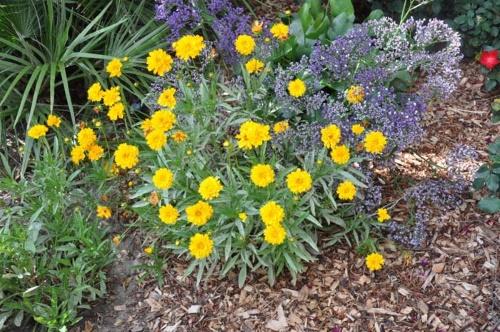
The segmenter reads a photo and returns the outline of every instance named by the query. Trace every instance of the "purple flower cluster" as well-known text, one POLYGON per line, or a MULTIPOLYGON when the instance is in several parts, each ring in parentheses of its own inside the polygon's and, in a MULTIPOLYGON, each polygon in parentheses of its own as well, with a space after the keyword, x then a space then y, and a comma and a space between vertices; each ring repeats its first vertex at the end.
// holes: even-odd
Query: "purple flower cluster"
POLYGON ((190 1, 182 0, 156 0, 155 9, 155 19, 164 22, 169 29, 169 34, 167 42, 171 43, 180 37, 183 32, 187 30, 193 30, 201 21, 201 16, 199 10, 195 7, 194 7, 190 1))
POLYGON ((184 33, 192 33, 195 28, 206 28, 215 35, 216 42, 215 46, 226 62, 233 63, 236 61, 237 57, 234 47, 234 42, 237 36, 241 34, 246 34, 251 33, 250 18, 241 7, 236 7, 228 0, 195 1, 181 0, 156 0, 155 8, 156 12, 155 18, 160 21, 164 22, 168 27, 170 33, 167 41, 170 43, 176 40, 184 33))
POLYGON ((446 164, 448 168, 448 173, 451 178, 455 181, 461 181, 465 183, 470 182, 477 170, 479 166, 477 160, 479 156, 478 152, 472 147, 465 145, 456 145, 452 150, 446 157, 446 164))
POLYGON ((435 180, 427 180, 407 189, 403 197, 406 202, 415 206, 415 215, 414 219, 415 225, 412 227, 407 225, 399 224, 393 221, 388 224, 389 233, 392 239, 402 244, 412 248, 418 248, 422 246, 425 241, 427 233, 426 230, 428 222, 431 216, 429 207, 433 206, 442 210, 451 209, 455 208, 463 203, 462 196, 468 187, 461 181, 435 180))

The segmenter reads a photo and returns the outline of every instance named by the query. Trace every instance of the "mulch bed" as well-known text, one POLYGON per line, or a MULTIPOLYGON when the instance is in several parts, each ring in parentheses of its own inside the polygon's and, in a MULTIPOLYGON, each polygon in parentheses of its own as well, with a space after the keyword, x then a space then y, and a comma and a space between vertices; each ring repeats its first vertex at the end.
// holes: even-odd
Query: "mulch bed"
MULTIPOLYGON (((500 295, 497 277, 499 234, 499 216, 486 215, 477 211, 475 197, 466 197, 462 205, 450 211, 435 213, 429 227, 430 241, 423 250, 409 251, 389 241, 380 244, 387 263, 382 271, 371 273, 364 267, 364 260, 345 244, 335 246, 324 252, 293 285, 288 275, 282 275, 274 286, 270 287, 264 274, 254 273, 243 289, 238 289, 236 273, 225 279, 209 278, 197 289, 193 278, 182 278, 187 262, 169 258, 164 270, 164 284, 161 288, 152 277, 131 269, 134 264, 147 263, 149 259, 142 253, 139 235, 132 235, 120 245, 120 259, 110 271, 114 280, 110 287, 111 294, 104 303, 98 305, 75 331, 249 331, 496 331, 500 318, 498 305, 500 295)), ((419 180, 444 175, 433 168, 433 164, 442 164, 446 154, 458 144, 465 144, 476 148, 480 154, 479 164, 487 159, 486 146, 497 136, 499 128, 490 122, 490 103, 494 96, 483 94, 480 89, 483 79, 476 64, 464 64, 465 75, 458 90, 450 100, 432 105, 427 118, 427 130, 424 142, 397 157, 395 173, 419 180)))

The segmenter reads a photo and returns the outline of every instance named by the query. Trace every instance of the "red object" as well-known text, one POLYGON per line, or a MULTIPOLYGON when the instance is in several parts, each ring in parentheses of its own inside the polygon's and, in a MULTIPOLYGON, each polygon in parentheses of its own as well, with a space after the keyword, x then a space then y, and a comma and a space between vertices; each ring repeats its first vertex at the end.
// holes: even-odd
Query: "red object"
POLYGON ((499 52, 498 50, 493 50, 489 51, 484 51, 481 53, 480 60, 479 62, 485 67, 490 70, 494 69, 500 62, 498 58, 499 52))

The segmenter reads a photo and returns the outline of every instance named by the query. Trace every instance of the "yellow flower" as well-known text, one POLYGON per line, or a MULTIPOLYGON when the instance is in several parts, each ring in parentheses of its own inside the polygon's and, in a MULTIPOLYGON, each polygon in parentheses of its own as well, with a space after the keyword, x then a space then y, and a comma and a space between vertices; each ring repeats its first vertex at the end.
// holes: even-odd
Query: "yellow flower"
POLYGON ((257 59, 253 58, 246 62, 245 67, 249 74, 260 73, 263 69, 264 67, 264 63, 257 59))
POLYGON ((364 141, 364 146, 366 151, 370 153, 377 154, 381 154, 383 151, 387 143, 387 140, 383 133, 379 131, 371 131, 365 136, 364 141))
POLYGON ((175 142, 179 143, 185 141, 187 137, 187 135, 184 131, 180 131, 180 130, 172 134, 172 138, 175 142))
POLYGON ((139 150, 136 146, 127 144, 122 142, 118 147, 114 154, 114 159, 117 165, 123 169, 130 169, 134 167, 139 161, 139 150))
POLYGON ((220 193, 220 192, 223 188, 223 186, 218 178, 211 176, 206 178, 200 183, 199 187, 198 192, 202 197, 202 198, 206 200, 210 200, 218 197, 220 193))
POLYGON ((151 117, 151 126, 156 130, 160 130, 164 132, 169 130, 173 127, 176 122, 176 117, 174 113, 172 111, 168 110, 160 110, 155 112, 154 112, 152 116, 151 117))
POLYGON ((298 169, 287 175, 287 180, 286 178, 288 188, 292 193, 297 194, 303 193, 311 190, 312 186, 312 179, 311 174, 304 170, 298 169))
POLYGON ((166 73, 171 71, 172 67, 173 61, 172 57, 162 49, 157 49, 149 52, 148 56, 146 60, 147 66, 148 71, 152 72, 157 75, 162 76, 166 73))
POLYGON ((158 151, 162 149, 165 145, 167 142, 167 137, 164 133, 163 131, 155 129, 146 135, 146 141, 149 147, 153 150, 158 151))
POLYGON ((112 241, 116 247, 117 246, 121 243, 121 236, 119 235, 115 235, 116 236, 113 236, 112 241))
POLYGON ((179 212, 178 211, 175 207, 170 204, 168 204, 159 208, 159 217, 162 222, 170 225, 175 224, 179 216, 179 212))
POLYGON ((300 79, 297 78, 297 79, 290 81, 288 85, 288 91, 290 95, 296 98, 300 98, 301 97, 305 94, 306 90, 306 86, 304 82, 300 79))
POLYGON ((175 95, 176 89, 171 87, 171 88, 164 89, 158 98, 157 102, 159 106, 170 108, 168 109, 173 109, 176 105, 176 100, 175 95))
POLYGON ((153 130, 154 130, 153 123, 151 118, 146 118, 148 119, 143 120, 141 124, 141 129, 142 129, 145 136, 153 130))
POLYGON ((110 77, 120 77, 122 73, 121 71, 122 67, 122 64, 120 60, 121 59, 115 58, 109 62, 106 67, 106 71, 109 73, 110 77))
POLYGON ((264 164, 256 164, 258 165, 254 165, 251 169, 250 176, 252 182, 257 186, 262 188, 266 187, 270 184, 275 180, 275 173, 273 169, 270 165, 264 164))
POLYGON ((340 141, 341 137, 341 131, 339 127, 333 124, 321 129, 321 139, 323 143, 326 148, 332 148, 336 146, 340 141))
POLYGON ((97 161, 98 160, 102 157, 104 153, 104 149, 100 146, 96 144, 92 144, 88 149, 88 154, 89 160, 93 161, 97 161))
POLYGON ((85 150, 82 146, 76 145, 78 146, 74 146, 71 151, 71 158, 72 162, 76 165, 80 165, 78 164, 85 159, 85 150))
POLYGON ((349 162, 350 156, 349 148, 345 145, 340 145, 333 148, 330 155, 332 159, 336 164, 343 165, 347 164, 349 162))
POLYGON ((47 119, 47 126, 51 127, 55 127, 59 128, 61 123, 61 118, 52 114, 50 114, 47 119))
POLYGON ((242 55, 246 56, 251 54, 254 50, 256 45, 255 40, 251 36, 244 34, 243 35, 239 35, 234 42, 234 45, 237 52, 242 55))
POLYGON ((363 87, 358 85, 353 85, 346 90, 345 95, 347 101, 351 104, 357 104, 362 103, 365 97, 365 92, 363 87))
POLYGON ((144 249, 144 254, 145 252, 148 256, 149 255, 153 254, 154 250, 151 246, 146 247, 144 249))
POLYGON ((208 234, 197 233, 190 238, 189 249, 191 255, 196 259, 204 259, 208 257, 212 253, 213 249, 213 242, 208 234))
POLYGON ((124 111, 125 107, 124 107, 123 103, 119 102, 109 108, 109 110, 107 114, 108 118, 112 121, 116 121, 118 119, 123 119, 124 117, 124 111))
POLYGON ((103 97, 103 93, 102 88, 100 83, 96 82, 97 83, 92 84, 87 91, 88 100, 93 102, 97 102, 101 101, 103 97))
POLYGON ((391 217, 387 209, 383 208, 379 208, 377 211, 377 216, 378 214, 377 220, 382 223, 388 220, 390 220, 391 217))
POLYGON ((172 44, 172 46, 175 52, 177 57, 184 61, 188 61, 190 59, 194 59, 199 56, 201 52, 205 47, 205 45, 203 37, 198 35, 187 35, 182 37, 172 44))
POLYGON ((48 131, 48 127, 42 124, 37 124, 33 126, 28 130, 28 136, 35 140, 40 138, 46 135, 47 131, 48 131))
POLYGON ((79 145, 86 149, 88 148, 96 142, 97 138, 95 133, 93 129, 89 128, 85 128, 81 130, 80 130, 77 136, 77 138, 79 145))
POLYGON ((119 85, 103 91, 102 94, 103 101, 104 105, 108 106, 109 107, 113 105, 121 100, 120 92, 120 88, 119 85))
POLYGON ((384 264, 384 257, 379 253, 375 252, 370 254, 366 257, 365 262, 367 267, 370 271, 374 271, 381 270, 384 264))
POLYGON ((250 149, 258 147, 267 141, 271 139, 269 132, 270 129, 268 125, 261 124, 251 121, 247 121, 240 126, 239 134, 235 137, 238 139, 238 146, 243 149, 250 149))
POLYGON ((288 130, 289 128, 289 124, 287 120, 283 120, 283 121, 278 122, 274 124, 273 129, 276 134, 279 134, 284 132, 288 130))
POLYGON ((351 129, 353 133, 353 134, 358 136, 362 134, 363 133, 365 129, 363 125, 359 124, 355 124, 353 125, 352 125, 351 129))
POLYGON ((265 225, 278 224, 282 222, 285 216, 285 214, 284 210, 279 204, 274 201, 269 201, 264 205, 260 208, 259 212, 262 219, 265 225))
POLYGON ((252 33, 257 34, 259 34, 262 30, 263 26, 263 22, 256 20, 252 23, 252 28, 251 26, 252 33))
POLYGON ((102 219, 107 219, 111 217, 112 213, 111 209, 108 207, 100 205, 98 205, 96 210, 97 216, 98 217, 102 219))
POLYGON ((289 32, 289 27, 286 25, 282 23, 276 23, 271 27, 270 31, 274 38, 281 40, 285 40, 288 38, 289 32))
POLYGON ((187 221, 197 226, 202 226, 206 224, 213 214, 213 209, 211 205, 206 202, 200 200, 195 204, 187 207, 186 209, 187 221))
POLYGON ((268 243, 272 245, 279 245, 283 243, 286 237, 286 232, 284 228, 281 224, 270 224, 265 227, 264 232, 264 240, 268 243))
POLYGON ((342 182, 341 182, 337 188, 337 194, 340 199, 350 201, 354 199, 356 195, 357 190, 353 183, 347 180, 346 180, 342 182))
POLYGON ((248 217, 246 213, 244 212, 242 212, 238 214, 239 219, 243 222, 245 222, 246 221, 248 217))
POLYGON ((171 188, 173 184, 174 178, 174 174, 167 168, 158 168, 160 169, 156 170, 154 175, 152 179, 154 186, 158 188, 159 189, 165 190, 171 188))

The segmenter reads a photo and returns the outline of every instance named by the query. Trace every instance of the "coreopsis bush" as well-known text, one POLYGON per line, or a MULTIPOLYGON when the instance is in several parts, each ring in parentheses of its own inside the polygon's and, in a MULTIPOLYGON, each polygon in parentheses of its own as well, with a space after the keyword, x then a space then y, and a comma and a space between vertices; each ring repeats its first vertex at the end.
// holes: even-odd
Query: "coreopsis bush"
MULTIPOLYGON (((141 177, 129 198, 147 234, 144 252, 157 260, 169 251, 193 260, 185 273, 196 273, 198 283, 205 273, 217 272, 223 276, 233 270, 239 271, 239 285, 243 285, 250 270, 266 269, 271 284, 281 272, 288 271, 294 279, 321 250, 320 238, 326 238, 330 244, 343 240, 358 247, 360 253, 367 255, 366 266, 373 272, 383 267, 384 259, 377 251, 375 237, 385 222, 391 219, 388 207, 382 206, 381 189, 374 185, 369 168, 419 140, 422 131, 421 120, 430 100, 447 97, 454 89, 459 78, 460 42, 457 34, 439 20, 417 21, 411 19, 402 25, 385 18, 353 26, 352 30, 327 45, 315 44, 310 55, 288 65, 277 65, 272 55, 289 37, 289 27, 281 22, 255 26, 236 35, 228 49, 232 66, 230 70, 216 61, 222 39, 211 41, 195 33, 185 33, 182 28, 167 50, 153 50, 145 60, 148 71, 158 76, 143 102, 146 112, 124 112, 125 99, 120 86, 103 82, 89 86, 88 98, 100 112, 99 120, 81 124, 71 142, 71 159, 75 167, 93 168, 102 166, 117 180, 129 173, 141 177)), ((96 215, 105 219, 115 207, 96 206, 96 215)), ((30 129, 33 139, 47 135, 47 129, 35 126, 30 129)), ((120 74, 119 65, 109 62, 107 72, 110 78, 120 74)))

